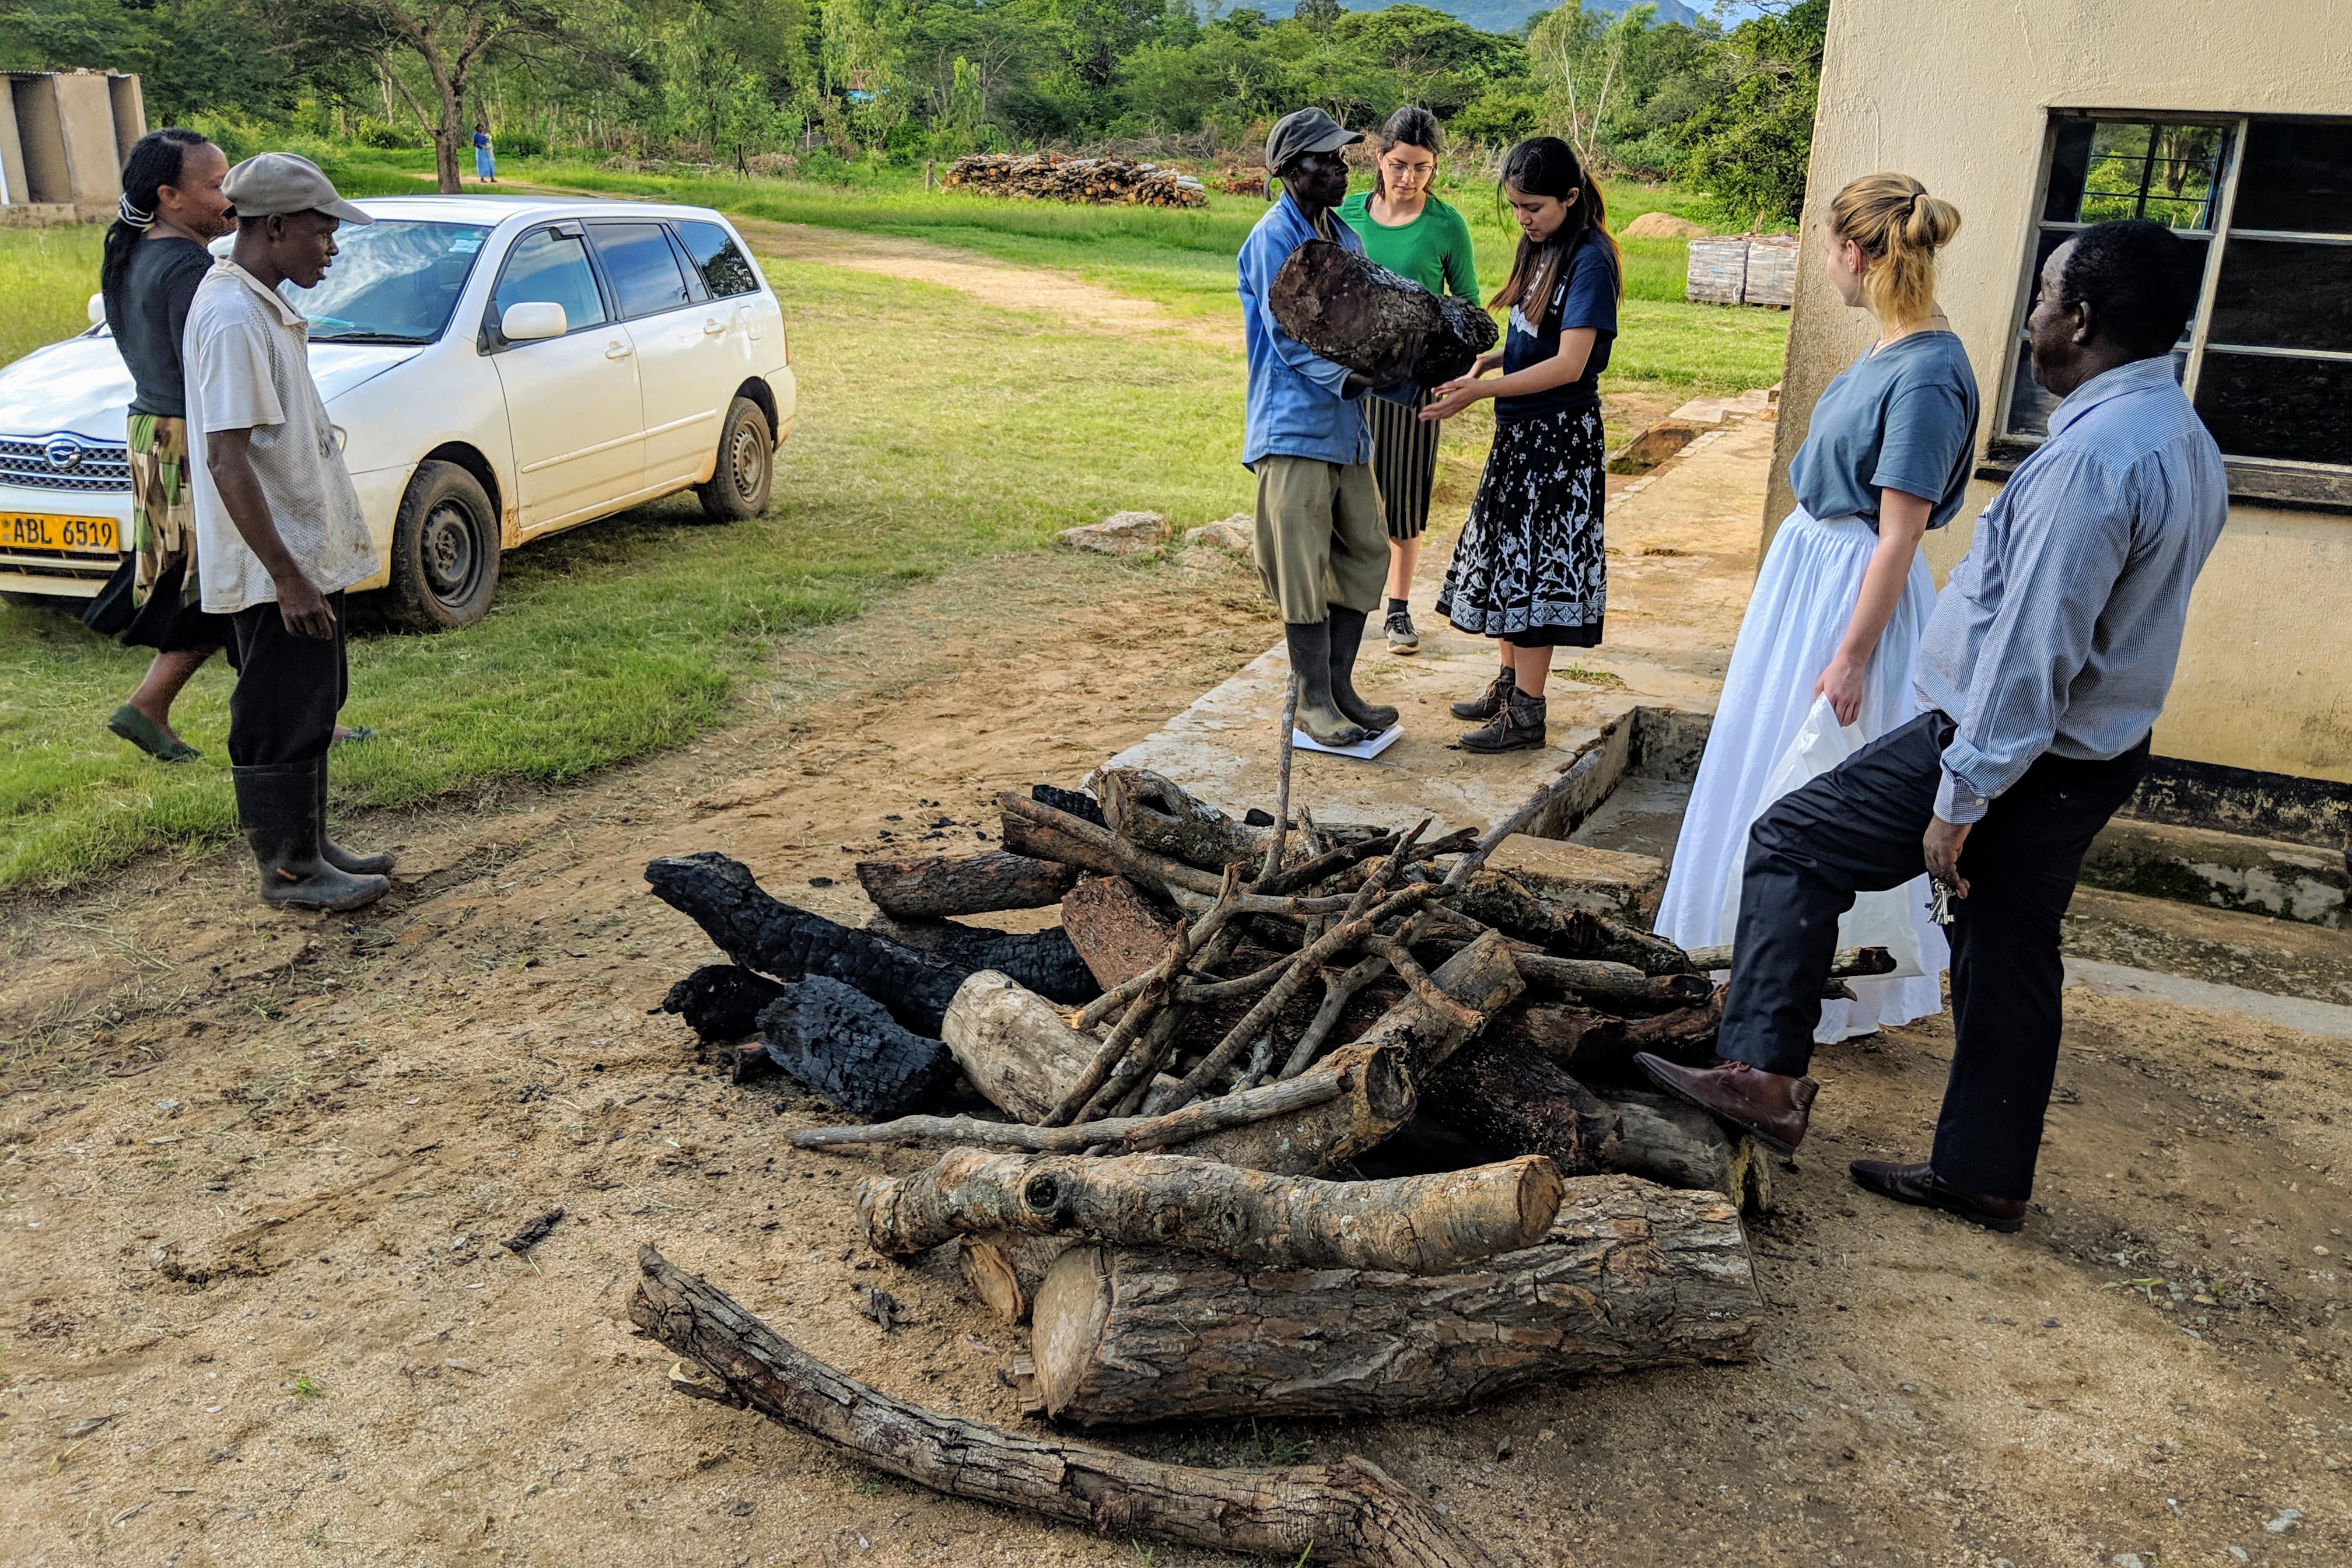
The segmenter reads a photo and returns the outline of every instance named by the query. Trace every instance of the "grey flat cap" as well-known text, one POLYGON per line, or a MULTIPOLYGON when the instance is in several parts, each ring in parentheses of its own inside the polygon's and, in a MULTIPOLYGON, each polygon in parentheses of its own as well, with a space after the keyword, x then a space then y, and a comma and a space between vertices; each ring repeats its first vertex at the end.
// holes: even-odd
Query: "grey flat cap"
POLYGON ((1343 129, 1320 107, 1298 110, 1278 121, 1270 132, 1265 147, 1265 166, 1270 175, 1279 177, 1300 158, 1312 153, 1329 152, 1364 140, 1364 133, 1343 129))
POLYGON ((329 177, 315 163, 299 155, 284 153, 264 153, 239 163, 226 175, 221 189, 241 218, 277 216, 316 210, 352 225, 366 226, 374 221, 367 213, 340 196, 329 177))

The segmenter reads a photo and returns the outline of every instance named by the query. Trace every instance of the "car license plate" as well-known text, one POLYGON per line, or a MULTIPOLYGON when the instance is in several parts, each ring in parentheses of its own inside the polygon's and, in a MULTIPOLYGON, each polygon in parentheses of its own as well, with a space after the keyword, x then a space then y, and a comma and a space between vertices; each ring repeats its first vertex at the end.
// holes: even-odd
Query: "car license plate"
POLYGON ((120 552, 118 524, 112 518, 37 513, 0 512, 0 550, 29 550, 67 552, 120 552))

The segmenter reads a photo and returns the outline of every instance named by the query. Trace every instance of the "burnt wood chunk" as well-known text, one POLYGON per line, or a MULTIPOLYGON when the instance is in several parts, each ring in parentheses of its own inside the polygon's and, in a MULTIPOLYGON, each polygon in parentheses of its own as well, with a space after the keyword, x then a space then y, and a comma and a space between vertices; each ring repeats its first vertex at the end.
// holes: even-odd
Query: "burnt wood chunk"
POLYGON ((1227 863, 1241 861, 1255 865, 1263 858, 1269 834, 1232 818, 1217 807, 1191 795, 1172 781, 1143 768, 1114 768, 1104 771, 1099 784, 1104 818, 1111 829, 1138 846, 1205 870, 1221 871, 1227 863))
POLYGON ((963 857, 861 861, 854 868, 859 882, 878 910, 898 919, 940 919, 953 916, 1041 907, 1055 902, 1069 888, 1077 875, 1074 868, 1002 850, 963 857))
POLYGON ((1421 1111, 1498 1153, 1547 1155, 1567 1174, 1583 1174, 1612 1168, 1608 1152, 1618 1136, 1616 1116, 1588 1090, 1521 1038, 1490 1034, 1473 1042, 1423 1079, 1421 1111))
POLYGON ((1083 791, 1072 791, 1047 784, 1040 784, 1032 786, 1031 797, 1034 802, 1078 817, 1097 826, 1108 826, 1101 805, 1095 796, 1083 791))
POLYGON ((948 961, 971 973, 992 968, 1058 1003, 1075 1005, 1093 1000, 1101 990, 1066 932, 1056 926, 1028 932, 1011 932, 945 921, 899 920, 880 913, 869 918, 866 930, 899 944, 948 961))
POLYGON ((827 977, 814 976, 790 986, 760 1017, 761 1034, 774 1064, 814 1093, 843 1110, 866 1118, 906 1115, 938 1099, 953 1080, 955 1066, 941 1041, 908 1033, 880 1005, 852 985, 827 977))
POLYGON ((1624 1020, 1593 1009, 1567 1004, 1530 1002, 1510 1011, 1490 1026, 1491 1033, 1517 1036, 1573 1077, 1580 1078, 1591 1071, 1618 1067, 1632 1052, 1624 1043, 1628 1026, 1624 1020))
POLYGON ((701 967, 672 985, 660 1005, 660 1011, 679 1016, 704 1043, 721 1044, 746 1038, 755 1031, 761 1013, 782 994, 783 986, 752 971, 735 964, 711 964, 701 967))
POLYGON ((1112 989, 1160 963, 1174 934, 1174 927, 1134 885, 1119 876, 1081 879, 1061 900, 1062 929, 1099 986, 1112 989))
POLYGON ((1269 287, 1268 304, 1283 330, 1309 350, 1363 375, 1378 387, 1411 379, 1431 387, 1461 375, 1498 340, 1495 321, 1474 300, 1439 295, 1330 241, 1308 240, 1291 253, 1269 287))

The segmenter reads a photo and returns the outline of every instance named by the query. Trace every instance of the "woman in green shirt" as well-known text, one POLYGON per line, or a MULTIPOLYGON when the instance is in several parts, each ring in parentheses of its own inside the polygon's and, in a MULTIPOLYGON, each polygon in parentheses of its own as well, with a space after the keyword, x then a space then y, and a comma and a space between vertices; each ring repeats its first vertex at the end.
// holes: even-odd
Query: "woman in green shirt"
MULTIPOLYGON (((1469 228, 1458 211, 1429 193, 1444 139, 1436 118, 1425 108, 1405 107, 1394 111, 1378 135, 1374 188, 1347 198, 1339 214, 1360 237, 1370 259, 1432 290, 1476 299, 1477 288, 1469 228)), ((1418 417, 1430 398, 1425 391, 1412 406, 1371 397, 1364 400, 1372 436, 1374 474, 1386 518, 1391 551, 1385 623, 1387 647, 1394 654, 1417 653, 1420 645, 1407 603, 1430 503, 1440 426, 1418 417)))

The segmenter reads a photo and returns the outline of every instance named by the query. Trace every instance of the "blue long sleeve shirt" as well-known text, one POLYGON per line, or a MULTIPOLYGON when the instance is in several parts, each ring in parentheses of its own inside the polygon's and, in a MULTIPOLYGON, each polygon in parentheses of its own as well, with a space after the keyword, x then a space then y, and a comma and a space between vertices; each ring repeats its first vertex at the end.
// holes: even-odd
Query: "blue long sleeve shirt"
POLYGON ((2216 445, 2173 377, 2168 355, 2119 365, 2076 388, 2050 416, 2048 439, 2023 461, 1978 521, 1970 551, 1950 575, 1922 637, 1916 687, 1922 702, 1954 718, 1958 731, 1945 752, 1936 815, 1953 824, 1973 823, 2043 754, 2102 761, 2129 751, 2153 728, 2175 672, 2191 588, 2228 516, 2227 477, 2216 445))
MULTIPOLYGON (((1267 293, 1276 274, 1297 246, 1318 236, 1286 190, 1254 227, 1238 253, 1239 292, 1244 310, 1248 375, 1244 465, 1250 468, 1269 455, 1293 456, 1349 464, 1370 462, 1371 442, 1360 399, 1342 396, 1348 369, 1310 351, 1280 329, 1270 309, 1267 293)), ((1334 219, 1331 237, 1345 248, 1361 254, 1363 244, 1349 226, 1334 219)))

